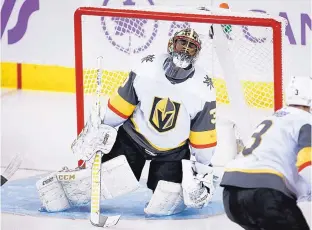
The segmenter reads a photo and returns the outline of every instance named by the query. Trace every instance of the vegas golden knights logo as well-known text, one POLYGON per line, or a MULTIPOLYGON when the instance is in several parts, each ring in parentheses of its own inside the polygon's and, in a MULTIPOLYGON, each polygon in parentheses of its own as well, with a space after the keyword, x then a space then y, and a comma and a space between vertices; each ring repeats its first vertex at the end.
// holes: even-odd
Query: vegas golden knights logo
POLYGON ((149 120, 153 127, 159 132, 165 132, 170 130, 174 128, 176 123, 180 107, 180 104, 172 101, 168 98, 161 98, 155 97, 153 103, 151 112, 149 120))

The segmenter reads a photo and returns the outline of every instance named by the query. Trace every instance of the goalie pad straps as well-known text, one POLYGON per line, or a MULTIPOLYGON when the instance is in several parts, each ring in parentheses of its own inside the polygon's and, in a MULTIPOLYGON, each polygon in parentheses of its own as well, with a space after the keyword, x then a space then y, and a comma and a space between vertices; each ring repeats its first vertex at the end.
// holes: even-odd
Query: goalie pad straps
POLYGON ((180 183, 167 182, 167 181, 160 180, 158 183, 153 195, 151 199, 145 208, 144 211, 147 215, 153 215, 158 216, 171 215, 176 214, 183 211, 186 207, 184 204, 183 199, 182 188, 180 183))

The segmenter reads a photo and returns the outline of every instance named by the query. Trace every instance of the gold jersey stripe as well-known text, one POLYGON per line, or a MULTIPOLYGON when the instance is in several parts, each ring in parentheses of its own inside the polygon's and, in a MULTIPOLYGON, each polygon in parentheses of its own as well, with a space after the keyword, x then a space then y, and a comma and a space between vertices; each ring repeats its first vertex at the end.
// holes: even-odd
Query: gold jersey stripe
POLYGON ((311 162, 311 159, 312 151, 311 147, 306 147, 302 149, 298 153, 296 166, 301 169, 302 165, 308 164, 306 163, 311 162))
POLYGON ((239 172, 251 174, 273 174, 279 176, 279 177, 284 178, 284 175, 281 173, 277 171, 269 169, 249 169, 233 168, 225 168, 225 172, 239 172))
POLYGON ((195 146, 208 145, 212 144, 217 142, 217 134, 215 129, 213 130, 207 131, 203 131, 199 132, 191 131, 189 137, 190 143, 195 146))
POLYGON ((132 114, 136 106, 137 105, 132 105, 132 104, 128 102, 124 99, 117 93, 115 95, 110 98, 109 102, 112 107, 120 113, 128 117, 132 114))

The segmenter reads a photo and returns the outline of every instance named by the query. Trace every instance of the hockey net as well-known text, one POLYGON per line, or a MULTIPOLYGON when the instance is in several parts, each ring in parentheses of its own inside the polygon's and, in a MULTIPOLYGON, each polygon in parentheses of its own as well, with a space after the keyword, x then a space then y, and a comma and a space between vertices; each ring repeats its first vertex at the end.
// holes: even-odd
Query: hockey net
POLYGON ((97 58, 102 56, 103 62, 101 67, 102 75, 102 94, 108 97, 123 83, 129 72, 142 58, 148 55, 156 55, 166 53, 168 41, 176 31, 188 27, 195 29, 201 37, 202 43, 202 49, 197 63, 209 73, 217 94, 218 116, 224 116, 235 120, 244 130, 252 123, 253 118, 265 111, 272 111, 281 107, 283 103, 282 84, 282 66, 283 36, 286 23, 281 17, 273 17, 267 14, 252 12, 239 13, 224 9, 194 9, 177 7, 172 9, 158 7, 137 9, 129 8, 83 7, 76 10, 75 15, 75 45, 77 120, 77 133, 81 131, 96 91, 97 65, 97 58), (214 36, 211 40, 210 25, 214 27, 214 36), (230 112, 226 109, 222 108, 230 108, 230 112))

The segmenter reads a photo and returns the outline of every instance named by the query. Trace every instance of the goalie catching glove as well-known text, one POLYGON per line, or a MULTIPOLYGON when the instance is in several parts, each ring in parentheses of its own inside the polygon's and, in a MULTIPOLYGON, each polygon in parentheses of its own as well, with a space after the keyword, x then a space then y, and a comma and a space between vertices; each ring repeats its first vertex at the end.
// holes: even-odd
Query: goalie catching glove
POLYGON ((111 126, 103 124, 100 122, 96 122, 92 121, 92 117, 91 115, 82 131, 74 141, 71 146, 74 155, 79 159, 92 163, 92 159, 94 158, 96 151, 100 151, 104 154, 108 154, 111 150, 115 142, 117 135, 117 130, 111 126))
POLYGON ((212 167, 196 162, 188 160, 182 160, 183 175, 182 186, 183 192, 184 202, 187 207, 196 208, 201 208, 206 207, 211 200, 214 193, 217 182, 216 176, 214 176, 212 167))

